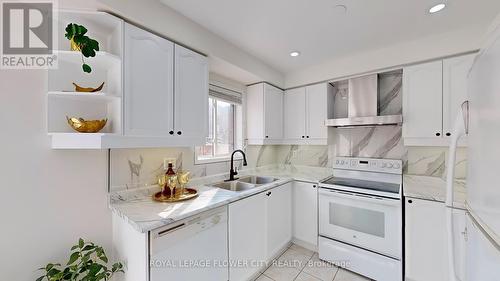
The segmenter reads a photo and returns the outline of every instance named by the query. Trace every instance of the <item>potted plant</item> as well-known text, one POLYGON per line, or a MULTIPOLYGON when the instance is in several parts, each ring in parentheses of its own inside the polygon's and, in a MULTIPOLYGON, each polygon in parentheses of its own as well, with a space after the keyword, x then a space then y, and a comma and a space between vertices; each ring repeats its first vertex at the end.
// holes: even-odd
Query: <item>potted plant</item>
POLYGON ((120 272, 124 272, 122 263, 118 262, 113 264, 111 268, 107 268, 108 260, 103 248, 90 242, 86 242, 80 238, 77 244, 71 248, 71 254, 68 262, 64 267, 60 264, 50 263, 38 269, 44 271, 44 275, 40 276, 36 281, 41 281, 45 279, 48 281, 75 280, 98 281, 102 280, 107 281, 116 273, 120 272))
POLYGON ((84 72, 89 73, 93 70, 89 65, 85 63, 84 57, 95 57, 97 51, 99 51, 99 44, 96 40, 89 37, 86 34, 88 30, 84 26, 73 23, 67 24, 65 37, 70 40, 71 46, 71 50, 81 52, 82 56, 82 68, 84 72))

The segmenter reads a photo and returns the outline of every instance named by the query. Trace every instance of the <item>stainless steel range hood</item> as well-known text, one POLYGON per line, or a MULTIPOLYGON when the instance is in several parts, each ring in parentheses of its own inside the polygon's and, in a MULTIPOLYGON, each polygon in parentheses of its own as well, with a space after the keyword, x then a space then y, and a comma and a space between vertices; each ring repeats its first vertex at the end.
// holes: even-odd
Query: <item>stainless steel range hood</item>
POLYGON ((382 116, 378 115, 378 75, 376 74, 350 79, 348 81, 348 118, 342 118, 328 119, 324 122, 326 126, 335 127, 372 126, 379 125, 400 125, 402 122, 402 115, 386 115, 382 116))

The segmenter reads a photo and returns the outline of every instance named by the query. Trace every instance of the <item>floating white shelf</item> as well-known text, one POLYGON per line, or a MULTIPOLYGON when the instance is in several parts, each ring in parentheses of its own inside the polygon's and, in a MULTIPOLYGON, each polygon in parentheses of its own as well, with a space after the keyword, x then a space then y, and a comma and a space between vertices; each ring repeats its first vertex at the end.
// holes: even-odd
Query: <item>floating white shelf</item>
POLYGON ((48 92, 49 97, 64 98, 68 99, 84 101, 87 100, 98 100, 111 101, 116 100, 121 98, 121 97, 113 95, 103 92, 88 93, 82 92, 77 92, 57 91, 52 91, 48 92))
MULTIPOLYGON (((85 62, 95 68, 107 69, 120 66, 121 64, 121 59, 116 55, 103 51, 97 51, 95 57, 84 58, 85 62)), ((82 53, 74 51, 69 51, 59 50, 54 52, 57 56, 58 60, 75 64, 82 65, 82 53)))
POLYGON ((74 149, 76 148, 81 149, 99 149, 106 148, 106 140, 116 134, 96 133, 78 133, 49 133, 52 139, 52 149, 74 149))
POLYGON ((179 139, 174 136, 152 137, 140 136, 142 137, 128 136, 124 136, 120 134, 108 133, 49 133, 52 139, 52 149, 97 149, 120 148, 137 148, 166 147, 164 145, 182 147, 193 146, 203 141, 205 139, 187 139, 183 138, 179 139))

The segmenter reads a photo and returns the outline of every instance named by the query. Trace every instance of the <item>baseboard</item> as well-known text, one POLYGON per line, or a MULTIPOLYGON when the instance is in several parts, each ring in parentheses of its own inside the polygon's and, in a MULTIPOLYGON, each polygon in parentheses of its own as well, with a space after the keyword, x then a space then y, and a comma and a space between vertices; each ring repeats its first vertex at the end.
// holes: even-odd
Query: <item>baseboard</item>
POLYGON ((291 242, 292 243, 307 249, 316 252, 318 252, 318 249, 317 245, 307 242, 301 240, 296 238, 293 238, 291 242))

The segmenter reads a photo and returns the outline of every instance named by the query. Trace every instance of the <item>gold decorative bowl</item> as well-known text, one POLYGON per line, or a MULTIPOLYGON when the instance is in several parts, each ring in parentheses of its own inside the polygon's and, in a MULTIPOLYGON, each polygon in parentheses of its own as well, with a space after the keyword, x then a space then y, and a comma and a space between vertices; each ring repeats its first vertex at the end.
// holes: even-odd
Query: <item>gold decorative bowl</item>
POLYGON ((103 129, 107 123, 107 119, 97 120, 85 120, 82 118, 77 118, 71 117, 66 116, 68 124, 75 130, 81 133, 96 133, 103 129))

